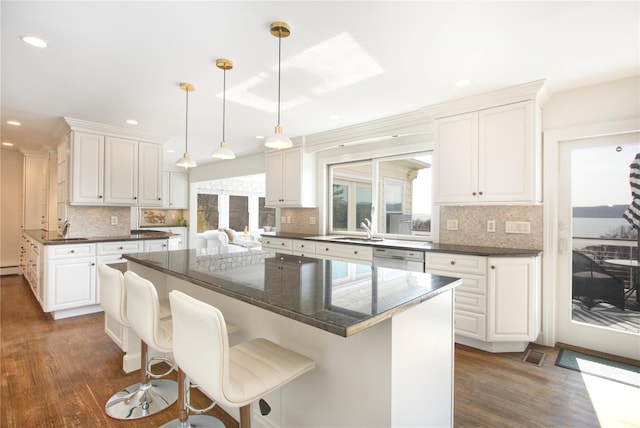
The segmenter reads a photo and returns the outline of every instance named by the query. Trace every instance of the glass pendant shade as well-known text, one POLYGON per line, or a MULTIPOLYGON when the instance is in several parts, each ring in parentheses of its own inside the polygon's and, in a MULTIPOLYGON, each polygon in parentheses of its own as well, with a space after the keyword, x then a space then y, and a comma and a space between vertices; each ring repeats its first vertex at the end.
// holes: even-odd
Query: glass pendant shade
POLYGON ((286 135, 282 133, 282 129, 280 124, 281 84, 281 44, 282 38, 288 37, 290 34, 290 28, 288 24, 284 22, 273 22, 270 27, 270 31, 273 36, 277 37, 279 41, 278 64, 278 97, 277 110, 278 114, 277 119, 277 124, 275 128, 275 133, 265 141, 265 145, 267 148, 278 149, 284 149, 292 147, 293 143, 286 135))
POLYGON ((278 149, 284 149, 292 147, 293 145, 292 141, 284 134, 282 132, 281 126, 277 124, 274 135, 270 136, 265 142, 265 146, 269 148, 278 149))
POLYGON ((182 158, 178 159, 175 164, 175 165, 180 167, 184 167, 185 169, 197 166, 196 162, 190 159, 189 156, 188 152, 185 152, 182 158))
POLYGON ((198 166, 197 163, 189 158, 188 147, 188 120, 189 92, 194 91, 196 87, 192 84, 183 82, 179 86, 186 94, 185 122, 185 151, 182 157, 176 161, 175 165, 186 169, 198 166))
POLYGON ((226 105, 226 71, 233 68, 233 63, 230 59, 221 58, 216 60, 216 66, 222 70, 223 70, 223 106, 222 135, 222 140, 219 147, 211 154, 212 157, 224 160, 235 159, 235 155, 231 149, 229 149, 225 140, 226 105))
POLYGON ((235 154, 228 147, 226 142, 222 141, 220 144, 219 148, 218 148, 212 153, 212 157, 225 160, 234 159, 235 159, 235 154))

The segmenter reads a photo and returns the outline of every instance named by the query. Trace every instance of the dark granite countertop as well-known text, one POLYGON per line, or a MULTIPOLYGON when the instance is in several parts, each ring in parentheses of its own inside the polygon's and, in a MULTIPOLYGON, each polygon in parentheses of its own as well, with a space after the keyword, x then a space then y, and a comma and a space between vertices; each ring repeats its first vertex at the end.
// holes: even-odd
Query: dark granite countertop
POLYGON ((533 249, 506 248, 463 245, 442 244, 429 242, 419 241, 389 239, 377 240, 372 241, 353 236, 332 235, 312 236, 290 233, 276 232, 274 233, 264 233, 263 236, 270 236, 288 239, 301 239, 312 240, 318 242, 330 242, 361 245, 368 245, 376 247, 405 249, 410 250, 417 250, 427 252, 437 252, 479 256, 504 257, 528 257, 540 255, 542 251, 533 249))
POLYGON ((369 264, 359 264, 287 255, 267 251, 231 246, 224 246, 210 249, 179 250, 162 253, 141 253, 123 255, 128 260, 295 320, 347 338, 460 284, 462 280, 441 276, 386 268, 374 267, 369 264))
POLYGON ((24 232, 39 242, 44 245, 54 245, 73 244, 92 243, 105 242, 122 241, 143 240, 166 239, 169 237, 178 235, 173 233, 167 232, 147 230, 132 230, 129 235, 111 236, 100 236, 64 239, 58 232, 38 230, 25 230, 24 232))

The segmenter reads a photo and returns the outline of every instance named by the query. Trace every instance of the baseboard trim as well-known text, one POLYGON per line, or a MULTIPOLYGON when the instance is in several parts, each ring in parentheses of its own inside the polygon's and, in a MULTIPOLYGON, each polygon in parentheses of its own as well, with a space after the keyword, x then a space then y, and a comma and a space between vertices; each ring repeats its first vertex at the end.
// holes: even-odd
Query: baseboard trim
POLYGON ((4 267, 0 267, 0 276, 11 275, 21 274, 21 267, 19 266, 6 266, 4 267))

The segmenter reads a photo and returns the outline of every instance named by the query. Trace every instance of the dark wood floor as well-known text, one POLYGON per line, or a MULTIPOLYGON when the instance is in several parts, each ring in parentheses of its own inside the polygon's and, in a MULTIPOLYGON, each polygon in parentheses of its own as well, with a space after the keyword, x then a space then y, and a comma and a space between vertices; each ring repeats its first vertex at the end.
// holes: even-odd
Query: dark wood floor
MULTIPOLYGON (((177 416, 174 407, 155 416, 135 421, 115 421, 104 414, 104 403, 118 389, 138 381, 138 373, 124 374, 121 369, 122 351, 103 333, 103 314, 96 314, 55 321, 48 319, 43 315, 28 286, 21 276, 2 276, 0 280, 1 391, 0 400, 0 427, 155 427, 177 416)), ((546 354, 543 366, 522 362, 522 353, 492 354, 457 345, 455 367, 455 427, 569 427, 640 426, 640 413, 634 410, 630 416, 602 416, 602 406, 593 402, 581 373, 553 366, 558 349, 536 347, 546 354)), ((192 395, 194 405, 203 406, 207 400, 196 390, 192 395)), ((238 426, 225 414, 215 414, 223 419, 229 428, 238 426)), ((635 400, 635 410, 640 408, 635 400)))

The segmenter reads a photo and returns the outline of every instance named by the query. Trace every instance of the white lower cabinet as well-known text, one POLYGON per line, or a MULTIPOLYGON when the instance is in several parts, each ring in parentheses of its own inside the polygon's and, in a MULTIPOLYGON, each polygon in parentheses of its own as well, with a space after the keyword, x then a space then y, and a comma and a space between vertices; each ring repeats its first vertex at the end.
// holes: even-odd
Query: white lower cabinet
POLYGON ((270 237, 263 237, 262 244, 262 248, 276 251, 281 253, 288 254, 292 254, 293 248, 293 240, 291 239, 280 238, 270 237))
POLYGON ((522 352, 530 342, 535 341, 540 331, 541 316, 540 297, 539 257, 487 257, 427 252, 425 261, 426 271, 430 273, 461 278, 463 283, 455 289, 455 326, 456 342, 491 352, 522 352))
MULTIPOLYGON (((45 298, 44 311, 53 313, 54 319, 77 315, 76 311, 63 311, 96 305, 96 244, 72 244, 70 245, 47 246, 44 261, 46 274, 43 283, 45 298)), ((97 307, 89 312, 95 312, 101 310, 97 307)))
POLYGON ((144 247, 143 252, 158 252, 167 251, 168 247, 168 239, 158 239, 156 240, 148 240, 144 241, 144 247))
POLYGON ((371 263, 373 262, 373 248, 369 246, 347 244, 325 243, 318 242, 316 245, 316 257, 333 260, 360 261, 371 263))

